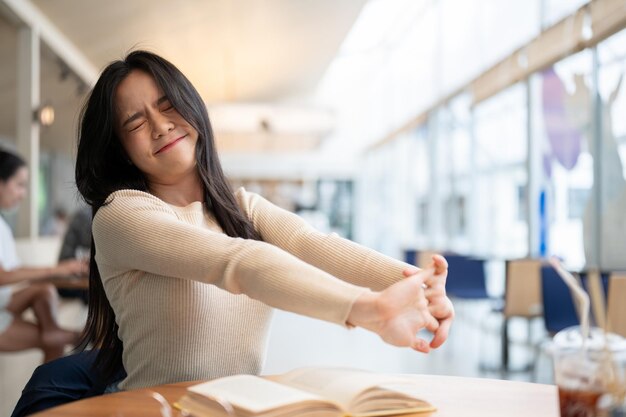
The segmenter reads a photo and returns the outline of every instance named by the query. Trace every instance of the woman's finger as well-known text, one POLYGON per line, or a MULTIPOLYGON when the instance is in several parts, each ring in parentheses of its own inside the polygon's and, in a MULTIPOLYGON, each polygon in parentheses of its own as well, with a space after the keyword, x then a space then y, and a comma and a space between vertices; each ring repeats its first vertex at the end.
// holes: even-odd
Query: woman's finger
POLYGON ((433 303, 429 304, 429 311, 431 315, 440 320, 448 318, 450 316, 454 315, 454 310, 450 301, 446 298, 442 298, 433 303))
POLYGON ((440 273, 444 270, 448 268, 448 264, 446 259, 441 255, 437 254, 436 254, 432 256, 432 261, 437 273, 440 273))
POLYGON ((433 268, 433 274, 426 279, 425 279, 424 283, 425 283, 427 287, 432 287, 445 286, 447 279, 447 270, 444 272, 438 274, 433 268))
POLYGON ((429 353, 430 349, 430 347, 429 343, 425 340, 416 336, 415 336, 411 344, 411 348, 417 351, 425 353, 429 353))
POLYGON ((427 298, 428 298, 431 302, 433 298, 437 297, 446 296, 445 283, 441 282, 435 284, 431 286, 426 286, 428 287, 424 288, 424 293, 427 298))
POLYGON ((421 270, 421 269, 414 266, 412 266, 404 269, 402 272, 405 278, 407 278, 420 272, 421 270))
POLYGON ((440 326, 440 324, 436 317, 435 317, 429 312, 428 311, 425 315, 424 319, 425 323, 424 328, 425 328, 432 333, 436 332, 440 326))
POLYGON ((434 349, 442 345, 447 339, 452 322, 453 318, 453 316, 441 321, 438 329, 434 332, 434 336, 430 343, 430 347, 434 349))

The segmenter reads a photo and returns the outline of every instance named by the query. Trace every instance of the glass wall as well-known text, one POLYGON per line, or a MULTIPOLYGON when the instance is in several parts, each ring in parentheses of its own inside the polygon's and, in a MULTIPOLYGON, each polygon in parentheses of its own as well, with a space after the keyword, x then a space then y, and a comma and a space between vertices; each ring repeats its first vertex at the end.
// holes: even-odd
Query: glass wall
POLYGON ((541 29, 540 12, 543 0, 520 0, 512 1, 490 0, 450 0, 428 1, 400 0, 369 0, 365 6, 318 86, 316 95, 319 103, 337 111, 337 126, 326 151, 335 152, 338 143, 349 143, 354 147, 366 147, 403 124, 414 115, 426 110, 443 97, 451 93, 539 34, 541 29))
POLYGON ((355 236, 356 240, 372 248, 391 256, 401 257, 403 248, 407 245, 406 241, 412 238, 411 191, 412 187, 408 185, 413 177, 411 172, 414 162, 411 137, 408 135, 367 153, 361 161, 355 190, 357 209, 355 213, 355 236))
POLYGON ((626 30, 608 39, 598 46, 599 69, 598 74, 599 112, 598 135, 601 139, 594 147, 601 157, 600 173, 602 186, 600 192, 600 232, 599 250, 601 266, 606 269, 626 269, 626 117, 626 84, 623 80, 626 69, 626 30))
MULTIPOLYGON (((358 229, 367 228, 365 244, 396 254, 406 248, 447 250, 490 258, 514 258, 528 256, 559 256, 571 270, 599 267, 606 270, 626 269, 626 118, 619 116, 626 112, 626 33, 625 29, 595 46, 572 55, 485 100, 471 106, 472 96, 464 93, 429 110, 422 124, 412 132, 367 152, 358 187, 369 200, 358 229)), ((543 24, 551 24, 575 11, 584 1, 573 3, 545 0, 540 9, 543 24)), ((442 11, 455 2, 451 0, 441 2, 442 11)))
POLYGON ((438 119, 439 128, 438 133, 438 173, 441 183, 439 189, 443 207, 443 228, 446 238, 445 247, 455 252, 464 253, 471 251, 471 242, 467 219, 469 214, 468 202, 470 201, 472 187, 471 166, 472 162, 470 97, 466 94, 457 97, 441 108, 438 119))
POLYGON ((570 269, 581 269, 593 260, 594 234, 592 189, 594 185, 593 156, 590 150, 594 135, 592 111, 593 105, 592 52, 584 51, 559 62, 552 67, 535 74, 532 81, 533 91, 532 109, 533 113, 533 133, 540 163, 536 166, 539 188, 531 207, 538 213, 537 231, 539 248, 531 252, 544 256, 555 255, 561 258, 570 269))
POLYGON ((525 198, 528 176, 526 171, 527 151, 527 96, 525 84, 517 84, 476 106, 474 113, 475 148, 474 153, 475 179, 475 212, 472 220, 475 224, 473 238, 474 252, 478 254, 499 257, 524 257, 528 252, 528 224, 525 217, 525 198))
POLYGON ((411 133, 410 144, 410 153, 411 157, 414 162, 410 168, 409 185, 410 189, 409 191, 413 209, 411 215, 412 223, 410 240, 414 241, 418 247, 428 247, 430 244, 430 225, 431 223, 429 214, 430 206, 429 192, 431 189, 430 159, 428 155, 428 130, 425 125, 411 133))

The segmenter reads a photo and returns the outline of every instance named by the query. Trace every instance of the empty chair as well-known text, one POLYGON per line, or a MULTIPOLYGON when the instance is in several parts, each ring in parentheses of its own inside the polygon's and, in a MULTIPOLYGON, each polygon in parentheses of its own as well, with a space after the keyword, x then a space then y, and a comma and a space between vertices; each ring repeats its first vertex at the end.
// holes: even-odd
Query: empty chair
MULTIPOLYGON (((528 320, 528 343, 530 344, 532 340, 531 324, 532 319, 541 317, 543 309, 542 304, 541 279, 541 261, 537 259, 519 259, 506 261, 506 281, 503 311, 502 337, 501 342, 502 365, 503 371, 508 371, 509 355, 509 343, 508 326, 510 318, 519 317, 528 320)), ((523 369, 527 370, 528 366, 523 369)))
POLYGON ((485 261, 481 259, 472 258, 460 255, 446 254, 445 256, 449 264, 446 289, 449 296, 457 298, 468 299, 485 299, 490 298, 487 292, 486 284, 485 265, 485 261))
MULTIPOLYGON (((541 266, 541 284, 544 325, 549 337, 539 346, 539 353, 542 355, 537 358, 535 362, 539 362, 543 358, 552 359, 548 351, 550 344, 549 340, 558 332, 568 327, 580 324, 577 312, 571 292, 567 285, 552 266, 547 264, 541 266)), ((536 372, 543 367, 535 365, 533 375, 533 380, 537 379, 536 372)))
POLYGON ((418 252, 414 249, 405 249, 403 252, 404 262, 405 262, 411 265, 416 265, 417 257, 418 252))
POLYGON ((507 260, 506 267, 505 303, 503 312, 506 318, 515 317, 533 318, 542 315, 541 270, 542 265, 540 260, 534 259, 507 260))
MULTIPOLYGON (((429 266, 432 262, 432 256, 440 252, 438 252, 430 250, 421 250, 417 252, 416 257, 416 266, 423 269, 429 266)), ((444 253, 443 256, 447 258, 449 256, 448 255, 444 253)))
POLYGON ((626 337, 626 272, 622 272, 620 273, 612 273, 610 276, 608 286, 608 304, 607 308, 608 330, 626 337))
POLYGON ((543 310, 545 327, 549 334, 553 335, 559 331, 567 327, 577 325, 579 321, 575 305, 570 290, 552 266, 544 264, 541 268, 541 275, 543 310))
POLYGON ((472 310, 471 314, 463 314, 460 303, 455 303, 460 321, 462 317, 470 323, 475 323, 482 333, 479 339, 479 368, 483 371, 501 371, 500 364, 494 367, 483 361, 484 354, 490 352, 481 346, 485 338, 484 333, 488 332, 487 319, 490 312, 501 311, 501 298, 490 297, 487 291, 486 282, 485 260, 449 253, 444 255, 449 265, 446 289, 448 296, 458 301, 472 301, 464 306, 472 310), (480 306, 473 301, 488 301, 488 305, 480 306), (487 306, 487 310, 479 308, 487 306))

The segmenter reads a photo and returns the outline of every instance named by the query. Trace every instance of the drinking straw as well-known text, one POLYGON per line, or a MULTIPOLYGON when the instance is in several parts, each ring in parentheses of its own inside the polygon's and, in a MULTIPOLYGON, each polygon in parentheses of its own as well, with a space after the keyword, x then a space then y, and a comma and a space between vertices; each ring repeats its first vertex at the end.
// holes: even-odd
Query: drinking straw
POLYGON ((582 345, 581 347, 583 352, 586 350, 587 342, 589 335, 589 317, 590 303, 588 295, 571 273, 566 270, 561 264, 558 258, 553 256, 549 260, 550 263, 569 288, 571 291, 579 307, 579 311, 580 315, 579 319, 580 323, 582 339, 582 345))
POLYGON ((604 290, 601 283, 601 273, 597 270, 590 270, 587 275, 587 285, 591 303, 590 305, 593 316, 598 327, 602 328, 605 335, 608 333, 608 326, 607 322, 604 290))
MULTIPOLYGON (((566 284, 570 288, 580 307, 580 314, 581 332, 583 337, 581 351, 584 352, 586 348, 586 343, 589 336, 589 312, 590 306, 589 297, 575 277, 564 268, 556 257, 552 257, 548 260, 566 284)), ((604 348, 606 353, 604 360, 608 362, 604 368, 605 372, 605 379, 608 392, 611 393, 616 404, 622 404, 626 396, 626 385, 620 377, 620 373, 616 362, 608 345, 609 335, 607 329, 607 320, 601 320, 605 325, 603 326, 604 334, 604 348)), ((604 298, 603 289, 600 284, 597 288, 591 288, 595 284, 590 283, 590 288, 594 294, 594 298, 600 298, 602 307, 604 298)))

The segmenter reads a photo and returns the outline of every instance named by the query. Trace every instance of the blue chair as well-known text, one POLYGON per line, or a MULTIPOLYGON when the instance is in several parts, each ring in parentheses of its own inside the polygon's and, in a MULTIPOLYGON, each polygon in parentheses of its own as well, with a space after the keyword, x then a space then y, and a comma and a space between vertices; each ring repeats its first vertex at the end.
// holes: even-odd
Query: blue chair
POLYGON ((411 265, 417 265, 417 251, 413 249, 405 249, 404 252, 404 262, 405 262, 411 265))
POLYGON ((541 269, 542 285, 542 291, 544 322, 547 332, 552 335, 565 328, 579 324, 578 316, 570 290, 565 283, 552 266, 548 265, 544 265, 541 269))
MULTIPOLYGON (((460 301, 475 301, 484 300, 490 302, 490 308, 487 314, 496 313, 501 314, 502 310, 502 299, 490 296, 487 291, 486 280, 485 260, 461 255, 447 253, 444 255, 448 262, 448 274, 446 288, 447 293, 450 297, 460 301)), ((501 372, 503 369, 502 364, 493 366, 483 362, 482 358, 479 358, 479 368, 481 371, 496 372, 501 372)), ((488 328, 485 326, 487 321, 485 316, 479 317, 474 316, 475 321, 478 325, 481 332, 487 332, 488 328)), ((459 309, 457 309, 458 317, 462 315, 459 309)), ((479 347, 481 353, 486 350, 479 347)), ((483 337, 480 337, 480 343, 482 344, 483 337)))
POLYGON ((486 286, 485 262, 483 259, 479 259, 468 257, 462 255, 446 254, 445 256, 448 262, 448 273, 446 289, 447 293, 452 297, 463 299, 489 299, 486 286))

